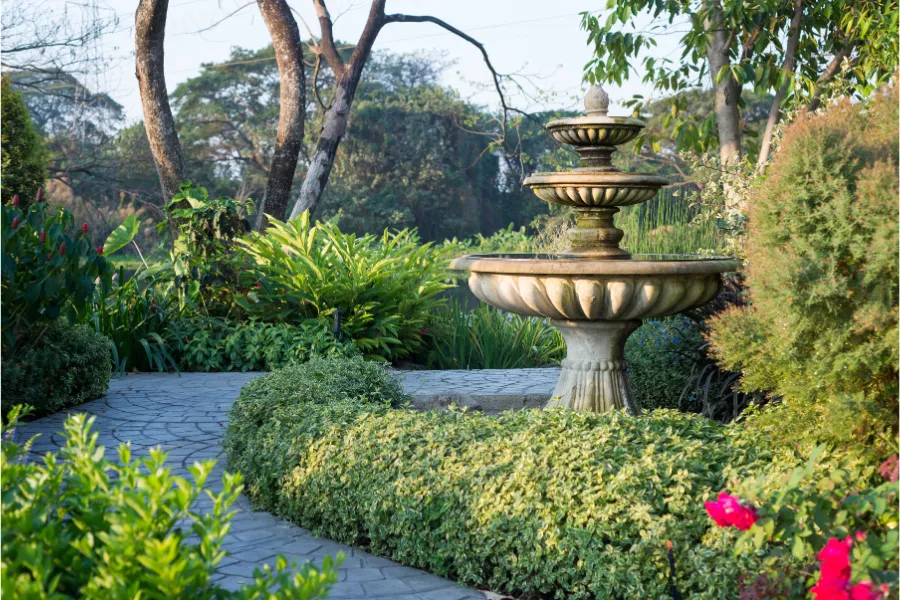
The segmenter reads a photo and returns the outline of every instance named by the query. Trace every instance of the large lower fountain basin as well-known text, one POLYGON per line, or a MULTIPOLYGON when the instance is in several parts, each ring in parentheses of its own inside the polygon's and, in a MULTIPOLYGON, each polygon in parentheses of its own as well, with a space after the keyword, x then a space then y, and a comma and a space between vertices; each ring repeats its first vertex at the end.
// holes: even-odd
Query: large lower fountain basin
POLYGON ((638 255, 622 260, 598 259, 568 254, 552 255, 511 254, 507 255, 467 255, 451 262, 452 269, 470 272, 469 287, 480 300, 509 312, 550 318, 553 325, 562 332, 567 344, 567 355, 562 364, 562 372, 550 405, 598 411, 626 408, 636 415, 641 409, 631 394, 626 374, 624 351, 625 340, 641 323, 642 319, 670 315, 703 305, 717 294, 721 285, 721 274, 738 269, 738 261, 718 256, 676 255, 638 255))

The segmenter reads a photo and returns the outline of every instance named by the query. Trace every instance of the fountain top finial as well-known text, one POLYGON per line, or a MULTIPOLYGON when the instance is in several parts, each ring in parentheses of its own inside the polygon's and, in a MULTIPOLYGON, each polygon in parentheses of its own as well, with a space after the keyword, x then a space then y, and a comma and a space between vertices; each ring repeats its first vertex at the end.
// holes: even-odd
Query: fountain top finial
POLYGON ((584 104, 588 115, 593 116, 607 116, 609 105, 609 97, 605 90, 597 83, 589 88, 585 95, 584 104))

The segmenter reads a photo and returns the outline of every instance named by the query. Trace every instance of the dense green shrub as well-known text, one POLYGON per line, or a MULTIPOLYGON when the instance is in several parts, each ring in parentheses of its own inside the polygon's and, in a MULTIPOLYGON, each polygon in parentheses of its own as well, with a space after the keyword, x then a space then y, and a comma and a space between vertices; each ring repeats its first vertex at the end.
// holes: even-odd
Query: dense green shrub
POLYGON ((618 413, 600 415, 573 411, 522 411, 495 417, 449 411, 422 412, 390 408, 382 390, 389 381, 383 373, 348 390, 353 373, 321 360, 321 377, 311 378, 308 371, 289 368, 248 383, 233 408, 225 443, 230 467, 246 474, 249 493, 257 504, 334 539, 363 546, 404 563, 494 590, 562 598, 630 598, 663 597, 667 588, 666 539, 672 540, 678 552, 678 586, 686 598, 734 598, 738 573, 748 568, 749 559, 733 560, 727 539, 706 540, 712 526, 703 509, 703 501, 767 456, 765 448, 738 440, 734 431, 697 416, 659 410, 641 419, 618 413))
POLYGON ((645 411, 658 408, 687 409, 694 408, 692 400, 693 390, 685 390, 691 380, 692 369, 697 357, 695 348, 703 341, 697 329, 685 318, 676 317, 669 319, 647 321, 627 339, 625 348, 629 377, 634 396, 645 411))
POLYGON ((46 162, 47 158, 43 142, 35 130, 30 116, 20 93, 14 90, 8 76, 3 76, 0 80, 0 120, 3 124, 2 128, 0 150, 0 193, 4 205, 10 203, 15 194, 19 194, 23 203, 30 203, 47 178, 46 162))
POLYGON ((327 557, 320 570, 308 565, 293 575, 280 556, 275 569, 256 570, 252 583, 236 591, 225 590, 212 581, 218 565, 226 555, 221 546, 232 514, 229 508, 241 491, 241 476, 224 475, 222 492, 208 492, 213 500, 212 513, 198 514, 190 507, 201 495, 214 462, 195 463, 190 469, 193 481, 172 475, 164 465, 166 454, 155 448, 147 458, 133 459, 128 444, 118 447, 118 462, 105 460, 103 447, 97 447, 97 434, 89 432, 93 419, 78 415, 68 418, 64 425, 66 442, 58 455, 48 454, 42 463, 24 460, 31 442, 21 445, 10 439, 14 422, 3 430, 2 453, 2 594, 9 598, 81 598, 101 600, 110 598, 285 599, 308 600, 326 597, 330 585, 337 581, 336 564, 327 557), (198 538, 197 544, 189 541, 191 533, 198 538))
POLYGON ((329 319, 339 310, 342 330, 360 350, 368 355, 391 359, 410 355, 422 346, 422 330, 426 329, 430 314, 444 301, 437 296, 449 286, 443 282, 446 250, 435 249, 429 244, 420 245, 414 232, 406 230, 396 233, 384 232, 383 236, 343 234, 334 223, 310 223, 307 212, 287 223, 272 219, 264 236, 254 233, 238 242, 245 252, 248 265, 242 276, 252 290, 246 297, 237 297, 244 309, 261 320, 298 323, 310 318, 329 319))
POLYGON ((277 324, 254 321, 234 322, 223 319, 207 318, 191 318, 172 323, 168 331, 169 346, 174 348, 180 371, 268 371, 303 362, 314 356, 331 355, 349 356, 358 353, 353 345, 335 340, 330 324, 316 320, 309 320, 298 326, 284 323, 277 324))
POLYGON ((545 319, 509 314, 483 304, 468 312, 456 301, 434 312, 427 338, 430 349, 427 358, 429 368, 444 369, 503 369, 541 367, 557 365, 565 354, 565 343, 558 331, 545 319))
POLYGON ((898 91, 896 85, 869 103, 842 102, 824 114, 803 115, 787 129, 768 176, 750 200, 746 282, 749 289, 750 306, 728 310, 712 322, 711 339, 718 357, 727 368, 743 372, 742 387, 749 390, 767 390, 783 397, 783 406, 767 411, 753 422, 791 444, 809 433, 810 439, 869 440, 874 433, 896 424, 898 345, 898 214, 898 91))
POLYGON ((85 325, 71 325, 64 319, 48 322, 29 344, 20 345, 15 353, 5 353, 2 362, 2 394, 0 400, 4 417, 13 406, 20 404, 33 405, 38 415, 47 414, 100 397, 107 391, 110 375, 110 344, 107 338, 85 325))

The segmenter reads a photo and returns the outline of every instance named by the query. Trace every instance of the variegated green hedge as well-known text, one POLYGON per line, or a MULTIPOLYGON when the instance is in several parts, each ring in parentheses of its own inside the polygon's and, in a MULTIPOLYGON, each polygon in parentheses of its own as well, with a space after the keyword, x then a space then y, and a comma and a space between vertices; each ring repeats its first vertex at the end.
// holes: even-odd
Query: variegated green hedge
POLYGON ((765 449, 741 442, 734 430, 697 416, 661 410, 639 419, 622 414, 599 415, 568 411, 524 411, 493 417, 457 412, 420 412, 389 406, 403 400, 393 381, 364 361, 323 360, 279 371, 248 383, 234 407, 226 439, 229 468, 243 473, 254 503, 324 535, 465 583, 499 591, 551 598, 661 598, 667 591, 666 539, 673 542, 678 563, 676 583, 685 598, 737 598, 739 574, 749 569, 747 558, 734 559, 730 543, 705 514, 702 502, 769 457, 765 449))

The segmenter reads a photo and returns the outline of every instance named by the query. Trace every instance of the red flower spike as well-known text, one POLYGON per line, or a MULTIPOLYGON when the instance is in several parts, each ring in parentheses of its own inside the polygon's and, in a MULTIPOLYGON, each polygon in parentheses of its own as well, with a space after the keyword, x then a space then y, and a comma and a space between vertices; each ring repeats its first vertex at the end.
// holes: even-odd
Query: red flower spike
POLYGON ((419 335, 422 336, 426 335, 428 332, 429 331, 425 328, 423 328, 419 330, 419 335))
POLYGON ((52 258, 53 253, 52 252, 48 252, 46 256, 46 259, 48 262, 53 259, 52 258))
POLYGON ((11 225, 12 229, 16 229, 18 227, 19 221, 19 217, 17 216, 15 216, 12 221, 11 225))
POLYGON ((86 222, 82 224, 81 230, 83 234, 86 234, 88 230, 88 223, 86 222))
POLYGON ((14 194, 12 201, 12 206, 15 207, 19 207, 20 203, 20 198, 18 194, 14 194))
POLYGON ((102 245, 98 245, 96 249, 98 255, 102 255, 103 254, 104 246, 102 245))
POLYGON ((46 242, 46 237, 47 235, 46 230, 42 229, 40 233, 40 243, 43 244, 46 242))
POLYGON ((59 255, 62 256, 65 254, 66 248, 66 243, 64 242, 62 242, 59 248, 59 255))
POLYGON ((35 201, 36 203, 40 203, 42 200, 43 192, 43 188, 39 187, 36 194, 35 201))

